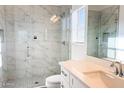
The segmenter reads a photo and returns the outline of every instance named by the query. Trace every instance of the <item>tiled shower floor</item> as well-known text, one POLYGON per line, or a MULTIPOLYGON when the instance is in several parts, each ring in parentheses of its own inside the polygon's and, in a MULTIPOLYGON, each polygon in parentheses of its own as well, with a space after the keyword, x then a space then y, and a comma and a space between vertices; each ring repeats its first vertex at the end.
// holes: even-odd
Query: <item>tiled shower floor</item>
POLYGON ((14 80, 7 81, 6 83, 2 82, 4 83, 1 83, 1 88, 36 88, 34 87, 44 86, 44 82, 46 81, 41 81, 41 77, 36 77, 32 78, 26 78, 14 80))

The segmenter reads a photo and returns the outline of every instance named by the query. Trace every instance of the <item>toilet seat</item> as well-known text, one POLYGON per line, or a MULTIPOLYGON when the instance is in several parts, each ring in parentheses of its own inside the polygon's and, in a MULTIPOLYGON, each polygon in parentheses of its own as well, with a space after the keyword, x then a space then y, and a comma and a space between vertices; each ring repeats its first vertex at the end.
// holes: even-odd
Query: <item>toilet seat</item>
POLYGON ((51 88, 59 88, 61 84, 61 75, 52 75, 54 76, 47 77, 46 80, 46 87, 51 88))

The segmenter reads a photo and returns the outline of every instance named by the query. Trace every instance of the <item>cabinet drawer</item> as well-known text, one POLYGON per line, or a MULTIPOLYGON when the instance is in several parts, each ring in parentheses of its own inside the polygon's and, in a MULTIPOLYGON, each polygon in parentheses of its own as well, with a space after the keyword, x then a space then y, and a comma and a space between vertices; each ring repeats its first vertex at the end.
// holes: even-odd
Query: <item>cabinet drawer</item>
POLYGON ((68 82, 63 79, 62 78, 61 87, 62 88, 69 88, 69 82, 68 82))
POLYGON ((61 67, 61 73, 62 79, 63 79, 67 82, 69 83, 69 73, 65 68, 61 67))
POLYGON ((88 86, 81 81, 73 75, 71 73, 70 78, 70 87, 73 88, 88 88, 88 86))

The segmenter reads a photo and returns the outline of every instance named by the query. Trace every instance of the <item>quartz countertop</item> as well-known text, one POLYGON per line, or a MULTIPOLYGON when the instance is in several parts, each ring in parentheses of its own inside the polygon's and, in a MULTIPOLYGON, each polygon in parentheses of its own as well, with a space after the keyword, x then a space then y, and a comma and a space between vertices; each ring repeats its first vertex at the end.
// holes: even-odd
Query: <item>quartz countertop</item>
POLYGON ((109 64, 110 66, 110 61, 108 64, 108 61, 99 59, 94 57, 93 57, 88 56, 80 60, 71 60, 63 62, 60 64, 62 66, 67 70, 74 75, 84 83, 90 87, 93 88, 106 88, 107 86, 102 82, 100 78, 97 77, 95 78, 88 77, 88 76, 83 73, 89 72, 102 71, 103 71, 110 74, 113 74, 112 70, 113 72, 112 68, 111 70, 109 66, 107 67, 104 65, 102 64, 107 64, 107 65, 109 64))

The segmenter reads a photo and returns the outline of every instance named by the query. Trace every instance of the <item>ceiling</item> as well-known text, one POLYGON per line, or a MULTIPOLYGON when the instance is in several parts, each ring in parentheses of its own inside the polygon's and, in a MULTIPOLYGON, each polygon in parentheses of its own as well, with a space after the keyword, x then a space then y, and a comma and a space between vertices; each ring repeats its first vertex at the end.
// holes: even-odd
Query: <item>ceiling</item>
POLYGON ((104 9, 112 6, 113 5, 88 5, 88 10, 93 10, 100 11, 104 9))

